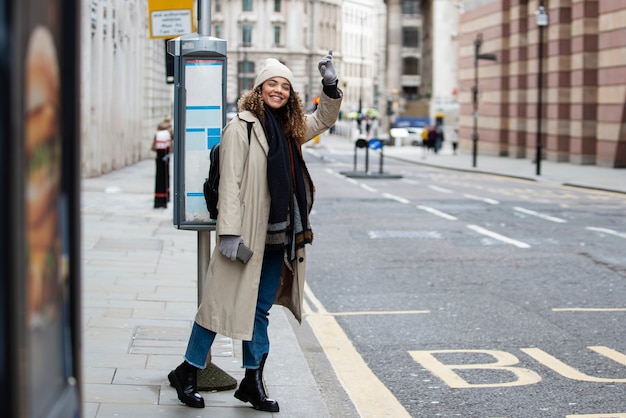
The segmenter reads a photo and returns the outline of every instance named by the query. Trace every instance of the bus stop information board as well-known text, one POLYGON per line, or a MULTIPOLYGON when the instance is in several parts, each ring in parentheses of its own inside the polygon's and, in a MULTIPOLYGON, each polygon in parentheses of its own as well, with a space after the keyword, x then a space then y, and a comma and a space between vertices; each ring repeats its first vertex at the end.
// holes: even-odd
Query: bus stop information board
POLYGON ((149 0, 149 15, 150 37, 154 39, 167 39, 193 32, 193 0, 149 0))
POLYGON ((210 222, 203 193, 203 184, 208 173, 210 149, 220 141, 221 130, 223 125, 222 102, 222 84, 223 60, 203 59, 186 59, 185 64, 185 78, 187 87, 186 96, 185 147, 185 175, 186 183, 185 206, 185 220, 205 222, 210 222))

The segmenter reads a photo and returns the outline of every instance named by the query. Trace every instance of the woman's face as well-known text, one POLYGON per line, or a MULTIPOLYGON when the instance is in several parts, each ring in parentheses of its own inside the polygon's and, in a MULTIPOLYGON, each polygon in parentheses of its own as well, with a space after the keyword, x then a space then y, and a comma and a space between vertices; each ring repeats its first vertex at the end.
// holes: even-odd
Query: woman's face
POLYGON ((264 82, 262 85, 262 97, 265 104, 273 109, 278 109, 284 106, 287 102, 290 96, 291 86, 288 80, 282 77, 272 77, 264 82))

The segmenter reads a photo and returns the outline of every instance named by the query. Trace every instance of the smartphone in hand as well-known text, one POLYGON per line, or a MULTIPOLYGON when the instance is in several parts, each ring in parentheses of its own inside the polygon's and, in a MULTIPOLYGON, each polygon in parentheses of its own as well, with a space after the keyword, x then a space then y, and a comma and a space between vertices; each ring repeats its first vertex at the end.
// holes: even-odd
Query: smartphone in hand
POLYGON ((236 259, 244 264, 252 257, 253 253, 253 251, 244 244, 240 243, 237 251, 236 258, 236 259))

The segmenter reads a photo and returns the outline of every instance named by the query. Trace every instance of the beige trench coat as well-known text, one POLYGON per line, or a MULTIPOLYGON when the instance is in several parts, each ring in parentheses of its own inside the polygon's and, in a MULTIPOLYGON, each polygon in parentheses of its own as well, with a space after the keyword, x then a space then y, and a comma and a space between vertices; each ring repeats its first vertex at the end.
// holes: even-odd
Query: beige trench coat
MULTIPOLYGON (((216 229, 217 242, 208 266, 201 304, 194 319, 202 327, 231 338, 245 340, 251 340, 269 216, 270 198, 267 182, 267 155, 269 146, 259 120, 250 112, 244 110, 224 128, 220 148, 220 177, 218 209, 219 213, 216 229), (219 252, 220 235, 242 235, 245 243, 255 253, 246 265, 225 257, 219 252), (248 145, 247 121, 254 122, 250 143, 248 145)), ((275 303, 285 306, 292 312, 297 320, 301 322, 301 309, 303 298, 306 262, 305 249, 301 248, 292 266, 293 275, 284 265, 281 281, 275 303)), ((336 121, 342 99, 334 99, 322 94, 316 112, 306 118, 306 137, 307 141, 329 129, 336 121)))

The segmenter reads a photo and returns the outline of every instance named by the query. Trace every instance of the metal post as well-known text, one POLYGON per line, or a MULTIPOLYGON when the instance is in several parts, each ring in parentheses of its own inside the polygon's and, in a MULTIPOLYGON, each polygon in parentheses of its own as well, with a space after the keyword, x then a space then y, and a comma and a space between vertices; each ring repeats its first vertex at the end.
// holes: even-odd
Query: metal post
POLYGON ((474 72, 474 86, 472 90, 473 94, 473 132, 472 136, 473 144, 473 167, 476 167, 477 153, 477 145, 479 137, 478 134, 478 95, 478 60, 482 59, 483 60, 496 61, 496 55, 491 53, 480 53, 480 49, 482 44, 482 33, 479 33, 474 42, 475 49, 474 72))
POLYGON ((543 0, 541 0, 539 8, 536 13, 539 34, 538 45, 538 77, 537 118, 536 141, 536 154, 535 158, 536 162, 536 175, 541 175, 542 143, 542 101, 543 79, 543 34, 545 26, 548 24, 548 16, 545 11, 543 4, 543 0))
MULTIPOLYGON (((361 135, 363 132, 362 128, 362 124, 364 117, 362 112, 363 106, 362 95, 363 97, 363 67, 364 63, 363 48, 363 44, 364 38, 363 33, 361 28, 360 39, 360 53, 359 76, 359 93, 358 114, 360 115, 358 128, 361 135)), ((364 23, 365 18, 361 16, 361 27, 364 28, 365 22, 364 23)))
POLYGON ((197 276, 198 278, 197 287, 198 307, 201 301, 204 287, 204 280, 210 260, 211 250, 211 230, 199 230, 197 238, 197 248, 198 252, 197 257, 198 262, 197 265, 197 276))
POLYGON ((198 24, 198 34, 200 35, 211 36, 211 0, 199 0, 198 5, 198 16, 197 20, 198 24))
POLYGON ((472 137, 473 147, 472 156, 473 154, 472 162, 472 166, 475 167, 477 166, 477 154, 478 132, 477 122, 478 120, 478 58, 480 53, 480 49, 482 44, 482 33, 479 33, 476 38, 474 42, 475 51, 474 62, 474 85, 472 89, 473 99, 473 132, 472 137))

